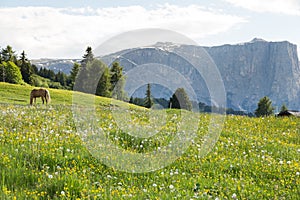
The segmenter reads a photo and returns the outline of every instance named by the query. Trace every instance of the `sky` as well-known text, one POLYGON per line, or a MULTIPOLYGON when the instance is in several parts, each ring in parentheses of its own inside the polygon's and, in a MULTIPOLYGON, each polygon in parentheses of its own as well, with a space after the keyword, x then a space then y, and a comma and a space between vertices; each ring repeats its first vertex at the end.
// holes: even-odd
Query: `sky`
POLYGON ((10 0, 0 2, 0 47, 4 48, 8 45, 12 46, 18 55, 24 50, 29 59, 50 58, 81 58, 87 46, 91 46, 94 49, 110 38, 128 31, 152 28, 174 31, 183 35, 203 46, 212 46, 241 43, 250 41, 254 38, 261 38, 268 41, 288 41, 300 47, 300 0, 253 0, 249 1, 241 0, 153 0, 51 0, 10 0))

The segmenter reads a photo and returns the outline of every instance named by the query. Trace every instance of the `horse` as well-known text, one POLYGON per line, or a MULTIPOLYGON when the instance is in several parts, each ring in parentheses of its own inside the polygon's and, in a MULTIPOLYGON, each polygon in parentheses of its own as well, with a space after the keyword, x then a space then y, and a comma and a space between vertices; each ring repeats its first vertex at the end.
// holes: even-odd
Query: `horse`
POLYGON ((34 101, 36 104, 36 99, 37 97, 41 97, 43 103, 43 105, 45 100, 46 102, 46 104, 50 102, 50 100, 51 100, 49 91, 46 89, 41 88, 39 89, 33 89, 30 94, 30 105, 32 105, 34 101))

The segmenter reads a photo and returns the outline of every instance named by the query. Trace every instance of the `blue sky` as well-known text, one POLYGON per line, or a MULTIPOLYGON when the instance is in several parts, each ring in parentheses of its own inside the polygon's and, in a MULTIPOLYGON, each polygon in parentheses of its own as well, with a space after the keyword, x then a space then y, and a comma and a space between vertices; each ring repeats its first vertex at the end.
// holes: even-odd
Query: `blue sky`
POLYGON ((210 46, 231 43, 231 44, 251 41, 255 36, 270 41, 280 41, 287 40, 300 46, 300 0, 253 0, 249 1, 241 0, 176 0, 170 1, 154 0, 150 1, 142 0, 43 0, 10 0, 0 2, 0 48, 10 44, 18 53, 25 49, 29 58, 33 59, 45 57, 50 58, 80 58, 88 45, 95 48, 103 42, 113 36, 130 30, 150 28, 158 28, 172 30, 189 37, 200 45, 210 46))

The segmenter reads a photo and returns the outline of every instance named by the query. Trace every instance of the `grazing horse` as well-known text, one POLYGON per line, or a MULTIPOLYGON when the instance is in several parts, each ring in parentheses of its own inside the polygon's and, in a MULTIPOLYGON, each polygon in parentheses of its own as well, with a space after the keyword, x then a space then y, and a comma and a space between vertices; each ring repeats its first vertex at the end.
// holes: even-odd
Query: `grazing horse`
POLYGON ((30 105, 32 105, 34 101, 36 104, 36 99, 37 97, 41 97, 42 99, 43 105, 45 100, 47 105, 48 101, 49 103, 51 99, 50 98, 50 94, 48 90, 44 89, 40 88, 42 89, 33 89, 30 94, 30 105))

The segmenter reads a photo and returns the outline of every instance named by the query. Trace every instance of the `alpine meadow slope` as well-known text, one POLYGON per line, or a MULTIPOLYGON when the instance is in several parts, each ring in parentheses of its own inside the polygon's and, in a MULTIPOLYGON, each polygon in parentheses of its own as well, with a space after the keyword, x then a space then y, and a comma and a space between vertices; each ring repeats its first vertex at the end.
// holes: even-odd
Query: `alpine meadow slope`
MULTIPOLYGON (((213 114, 189 113, 199 117, 199 127, 188 149, 181 156, 168 166, 148 173, 132 173, 122 172, 106 165, 91 154, 77 129, 71 107, 71 91, 59 90, 50 90, 53 104, 45 106, 28 106, 26 100, 32 87, 0 83, 0 156, 0 198, 9 200, 18 199, 143 199, 291 199, 298 199, 300 192, 300 143, 299 130, 300 122, 298 118, 277 118, 273 117, 261 118, 254 118, 238 116, 227 116, 220 136, 216 144, 206 156, 202 156, 204 136, 207 132, 209 122, 213 114), (2 96, 10 96, 14 99, 7 98, 2 96), (64 101, 63 96, 67 97, 64 101)), ((124 114, 125 104, 112 107, 110 99, 97 97, 95 105, 94 125, 104 132, 108 140, 113 144, 114 149, 116 145, 128 152, 141 153, 159 149, 170 145, 181 119, 182 115, 180 110, 165 110, 166 122, 158 133, 148 138, 135 137, 123 131, 116 121, 114 114, 124 114)), ((130 113, 132 125, 140 125, 147 126, 152 120, 159 122, 163 119, 154 115, 149 121, 149 110, 136 107, 130 108, 125 113, 130 113)), ((114 155, 108 158, 112 160, 120 158, 114 155)), ((86 135, 93 130, 87 129, 86 135)))

